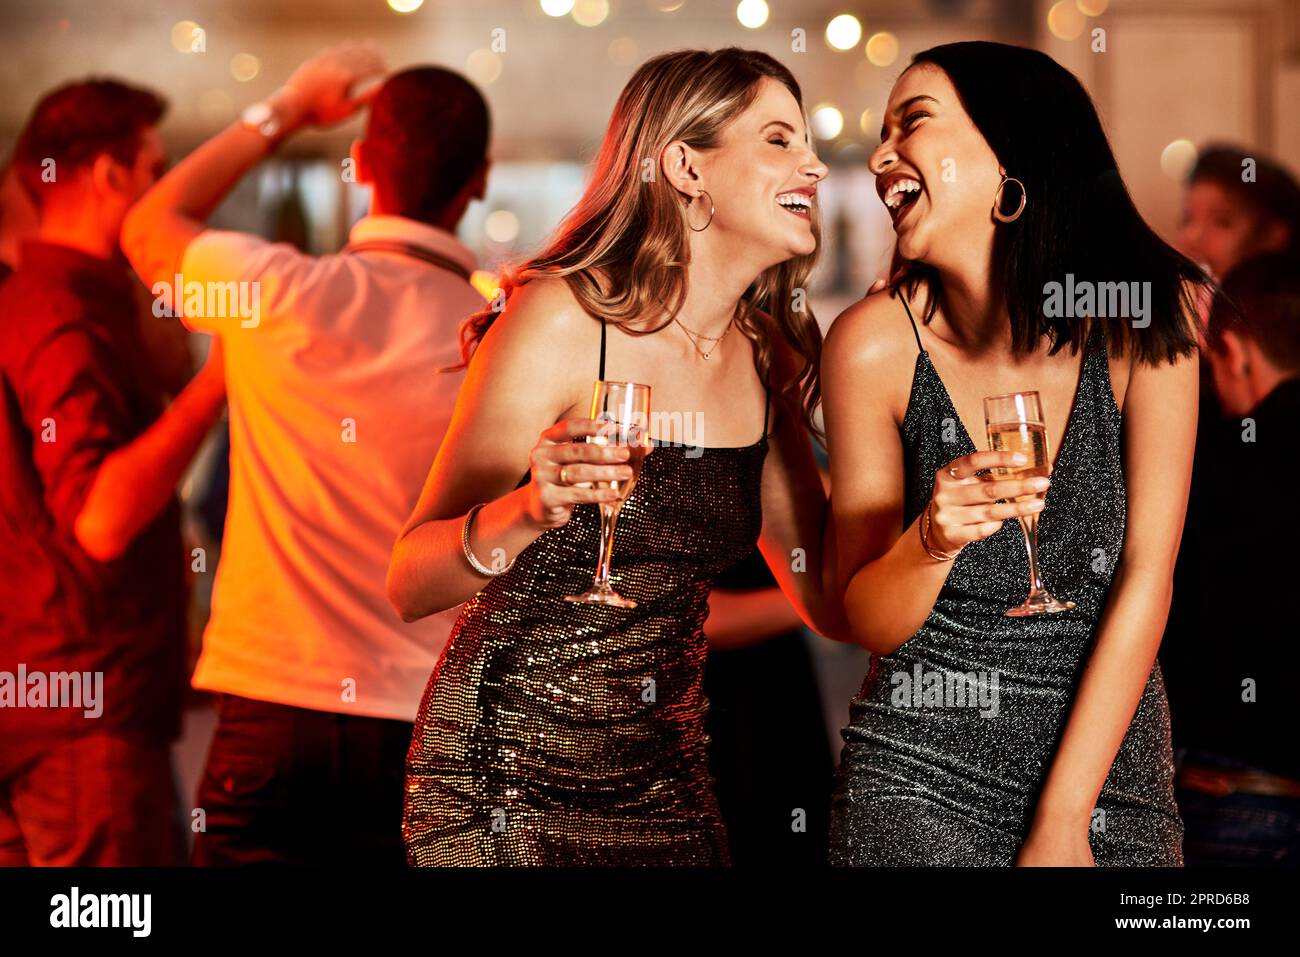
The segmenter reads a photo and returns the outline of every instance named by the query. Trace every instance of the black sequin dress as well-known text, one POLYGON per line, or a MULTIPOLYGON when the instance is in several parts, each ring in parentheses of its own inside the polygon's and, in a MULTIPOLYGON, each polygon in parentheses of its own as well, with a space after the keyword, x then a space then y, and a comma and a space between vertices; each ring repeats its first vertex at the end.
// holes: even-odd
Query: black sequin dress
MULTIPOLYGON (((598 556, 598 506, 579 505, 566 525, 546 531, 518 555, 512 567, 466 603, 423 695, 409 752, 403 830, 409 864, 430 866, 609 865, 728 865, 725 832, 708 769, 707 702, 702 690, 708 596, 716 575, 752 552, 762 527, 760 483, 768 444, 766 411, 763 436, 751 446, 719 449, 657 442, 617 522, 611 580, 619 593, 638 602, 635 610, 566 602, 563 597, 589 588, 598 556)), ((605 331, 602 322, 600 377, 604 379, 605 331)))
MULTIPOLYGON (((1045 585, 1054 596, 1077 603, 1071 611, 1021 618, 1003 617, 1029 591, 1025 543, 1017 521, 1007 521, 997 534, 966 546, 958 556, 928 618, 914 636, 888 655, 873 656, 865 682, 851 706, 833 801, 831 863, 846 865, 1012 865, 1029 831, 1035 805, 1063 733, 1125 540, 1126 492, 1121 449, 1121 414, 1113 399, 1103 325, 1093 322, 1072 412, 1039 521, 1039 559, 1045 585)), ((1089 843, 1098 866, 1181 866, 1182 823, 1174 800, 1169 711, 1161 671, 1155 664, 1093 812, 1089 843)), ((935 472, 956 457, 977 451, 912 323, 919 350, 903 433, 906 479, 904 528, 929 502, 935 472)))

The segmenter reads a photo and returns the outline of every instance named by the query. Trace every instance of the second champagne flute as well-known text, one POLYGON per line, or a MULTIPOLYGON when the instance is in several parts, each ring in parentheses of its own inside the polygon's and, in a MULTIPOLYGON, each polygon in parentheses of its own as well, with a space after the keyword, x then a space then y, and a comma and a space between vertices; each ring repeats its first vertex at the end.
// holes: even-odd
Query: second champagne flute
POLYGON ((629 448, 628 466, 632 469, 632 479, 595 482, 594 487, 612 489, 620 493, 617 501, 600 504, 600 542, 597 568, 591 589, 581 594, 565 596, 567 601, 608 605, 625 608, 635 608, 637 603, 618 594, 610 585, 610 564, 612 556, 614 530, 621 507, 633 492, 651 441, 649 430, 650 386, 638 383, 600 380, 595 383, 590 418, 602 421, 605 425, 600 434, 588 438, 589 442, 605 445, 623 445, 629 448))

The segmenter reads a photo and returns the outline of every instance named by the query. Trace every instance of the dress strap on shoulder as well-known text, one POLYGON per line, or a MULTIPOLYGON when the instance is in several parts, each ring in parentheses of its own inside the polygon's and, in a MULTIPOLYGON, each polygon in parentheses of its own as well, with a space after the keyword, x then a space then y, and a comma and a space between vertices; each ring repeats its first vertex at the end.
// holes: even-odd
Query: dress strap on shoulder
POLYGON ((599 366, 599 380, 605 380, 606 340, 606 322, 602 316, 601 321, 601 336, 599 366))
POLYGON ((764 386, 765 390, 765 402, 764 421, 763 425, 762 436, 766 437, 768 433, 769 419, 769 415, 771 403, 771 392, 770 388, 765 382, 764 386))
POLYGON ((919 332, 907 301, 905 292, 900 295, 900 300, 906 312, 911 323, 918 347, 919 352, 925 352, 919 337, 919 332))

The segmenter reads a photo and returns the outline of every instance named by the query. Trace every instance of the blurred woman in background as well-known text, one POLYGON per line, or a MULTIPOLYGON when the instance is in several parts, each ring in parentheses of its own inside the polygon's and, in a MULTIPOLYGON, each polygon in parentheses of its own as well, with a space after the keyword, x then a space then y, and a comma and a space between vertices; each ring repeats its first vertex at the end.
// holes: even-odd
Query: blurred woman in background
POLYGON ((1252 155, 1240 148, 1228 145, 1213 145, 1201 150, 1188 178, 1184 209, 1177 239, 1180 250, 1205 267, 1217 281, 1222 282, 1232 268, 1245 259, 1268 252, 1300 252, 1300 185, 1283 167, 1266 157, 1252 155))

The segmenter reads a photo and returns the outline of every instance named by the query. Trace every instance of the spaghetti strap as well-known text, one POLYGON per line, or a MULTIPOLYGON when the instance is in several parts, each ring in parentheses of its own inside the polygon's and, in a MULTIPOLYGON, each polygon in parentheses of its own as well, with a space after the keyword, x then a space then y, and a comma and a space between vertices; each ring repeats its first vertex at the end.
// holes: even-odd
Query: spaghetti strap
POLYGON ((770 388, 765 384, 765 402, 764 421, 763 426, 762 435, 765 439, 768 433, 769 413, 771 402, 771 397, 770 388))
POLYGON ((601 338, 600 349, 599 372, 599 380, 603 381, 605 378, 606 337, 606 323, 602 316, 601 323, 601 338))
POLYGON ((900 299, 911 323, 918 347, 918 350, 923 353, 925 352, 924 348, 919 337, 919 333, 914 319, 910 311, 905 294, 900 296, 900 299))

